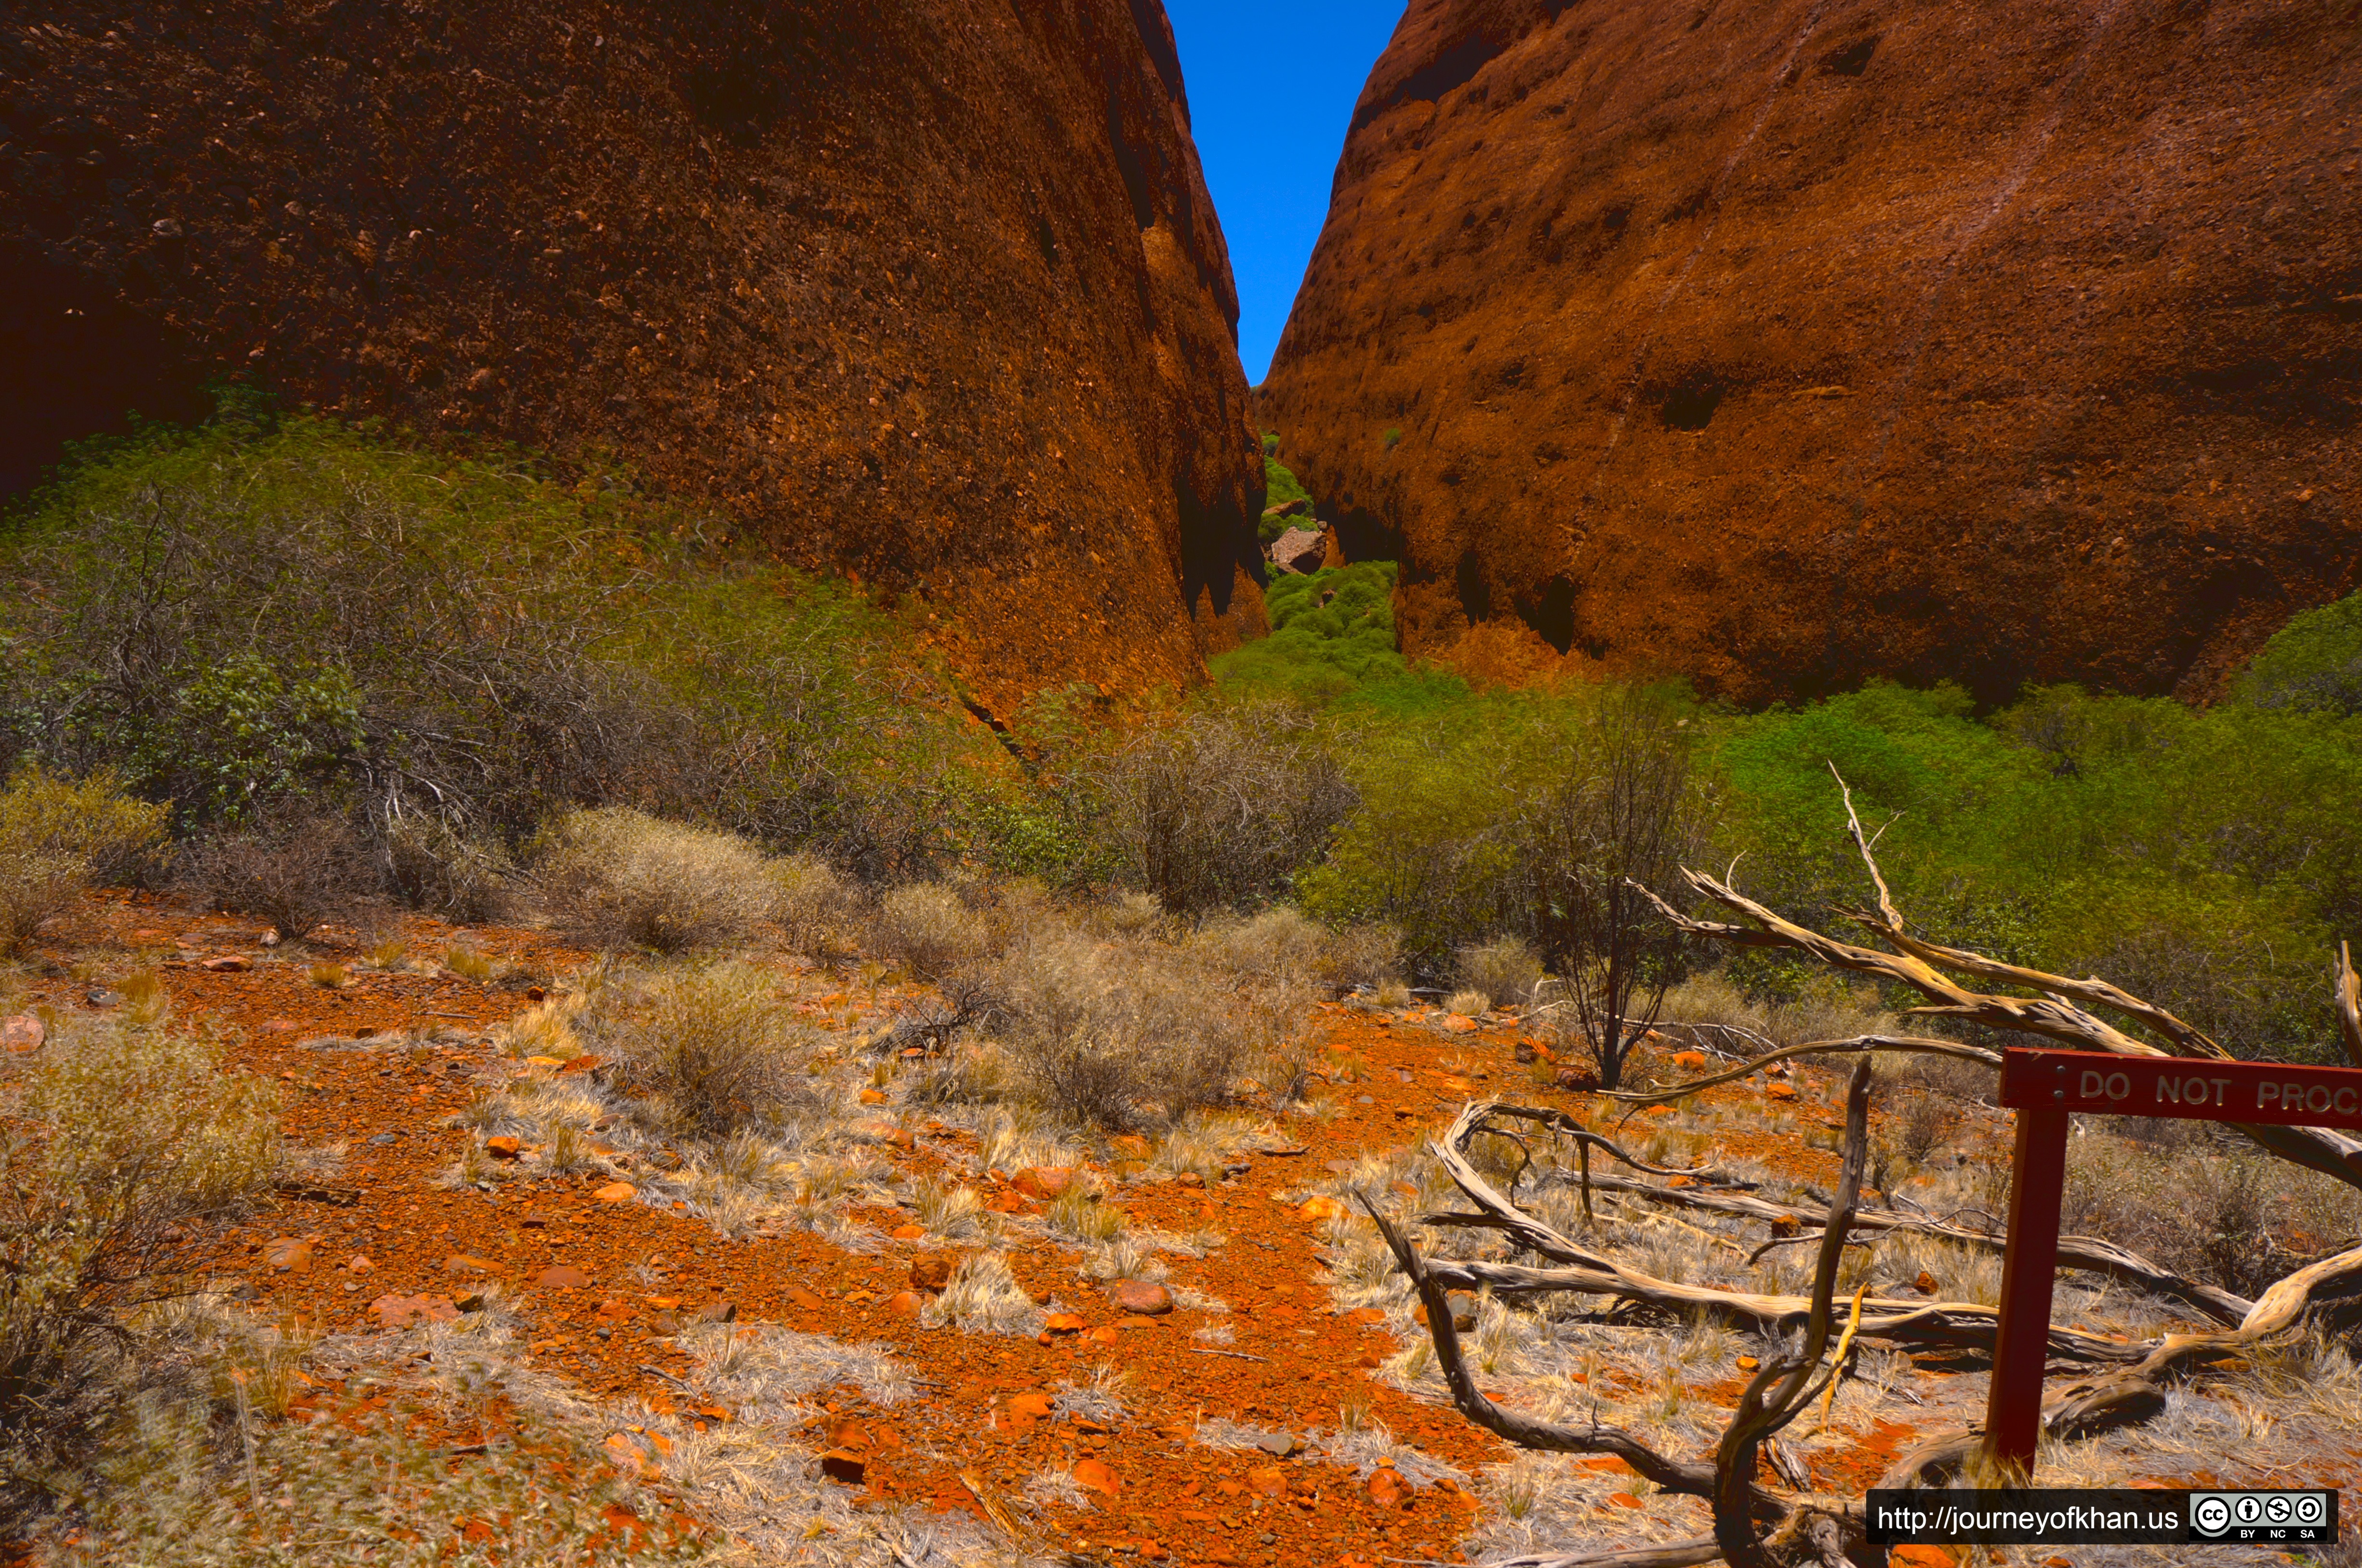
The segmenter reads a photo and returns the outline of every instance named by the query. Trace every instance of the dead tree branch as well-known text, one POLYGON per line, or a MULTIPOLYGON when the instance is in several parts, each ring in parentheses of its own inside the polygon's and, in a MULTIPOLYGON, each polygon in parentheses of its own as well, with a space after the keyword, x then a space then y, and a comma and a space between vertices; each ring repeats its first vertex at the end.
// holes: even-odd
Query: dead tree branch
POLYGON ((2362 1067, 2362 977, 2358 977, 2351 959, 2349 943, 2340 942, 2334 990, 2342 1043, 2348 1058, 2357 1067, 2362 1067))
MULTIPOLYGON (((1735 945, 1798 950, 1837 968, 1909 986, 1928 999, 1916 1014, 1962 1018, 2003 1032, 2035 1036, 2077 1048, 2139 1056, 2227 1058, 2228 1053, 2208 1036, 2170 1013, 2096 977, 2080 981, 1994 960, 1981 954, 1926 942, 1910 934, 1879 870, 1869 837, 1863 833, 1847 792, 1849 828, 1876 894, 1876 910, 1847 912, 1849 917, 1893 947, 1894 952, 1845 942, 1796 925, 1710 875, 1685 868, 1681 874, 1691 890, 1754 922, 1751 926, 1711 921, 1684 915, 1652 892, 1643 889, 1663 917, 1688 935, 1735 945), (2128 1015, 2174 1045, 2170 1051, 2128 1035, 2080 1003, 2128 1015), (2039 992, 2029 998, 1972 990, 1946 970, 2039 992)), ((2362 1189, 2362 1139, 2327 1128, 2230 1124, 2250 1141, 2280 1157, 2362 1189)))

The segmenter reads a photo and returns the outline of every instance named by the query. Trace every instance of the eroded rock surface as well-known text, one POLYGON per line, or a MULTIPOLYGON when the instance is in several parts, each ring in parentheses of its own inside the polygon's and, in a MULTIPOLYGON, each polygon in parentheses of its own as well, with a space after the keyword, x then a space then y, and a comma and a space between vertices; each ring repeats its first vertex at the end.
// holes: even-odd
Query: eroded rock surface
POLYGON ((1198 170, 1173 38, 1156 0, 1095 0, 982 8, 939 0, 710 0, 664 6, 489 0, 474 5, 60 3, 0 33, 0 489, 13 488, 129 406, 155 417, 201 412, 204 380, 236 374, 338 412, 507 437, 568 455, 611 450, 659 487, 709 504, 796 563, 843 569, 928 601, 947 651, 987 704, 1081 675, 1120 688, 1201 674, 1203 656, 1262 624, 1253 571, 1264 481, 1232 341, 1236 307, 1225 247, 1198 170))
POLYGON ((1414 0, 1358 105, 1326 227, 1262 398, 1283 450, 1357 556, 1400 554, 1399 624, 1407 649, 1532 669, 1584 659, 1673 668, 1742 700, 1825 691, 1872 676, 1959 679, 1993 697, 2031 678, 2204 696, 2290 613, 2354 589, 2362 487, 2362 16, 2347 0, 1949 4, 1593 0, 1414 0))

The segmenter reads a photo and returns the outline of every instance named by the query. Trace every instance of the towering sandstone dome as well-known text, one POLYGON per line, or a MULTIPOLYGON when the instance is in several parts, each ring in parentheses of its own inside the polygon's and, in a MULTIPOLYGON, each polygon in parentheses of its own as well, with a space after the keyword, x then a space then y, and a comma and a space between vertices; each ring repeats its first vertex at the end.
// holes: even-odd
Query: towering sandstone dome
POLYGON ((203 382, 234 372, 332 410, 506 437, 564 453, 613 451, 657 486, 711 505, 792 559, 924 597, 982 702, 1002 707, 1043 684, 1087 677, 1122 688, 1202 675, 1202 656, 1262 626, 1253 527, 1264 480, 1234 345, 1236 304, 1224 243, 1198 170, 1174 43, 1159 1, 701 0, 669 5, 543 1, 58 1, 12 17, 0 39, 0 489, 20 488, 60 448, 137 409, 153 417, 201 411, 203 382))
POLYGON ((2355 590, 2362 521, 2362 13, 2351 0, 1413 0, 1357 107, 1323 234, 1262 398, 1287 460, 1335 514, 1348 553, 1403 559, 1397 618, 1408 650, 1672 670, 1742 701, 1816 692, 1876 675, 1959 679, 1990 698, 2037 679, 2202 696, 2291 612, 2355 590))

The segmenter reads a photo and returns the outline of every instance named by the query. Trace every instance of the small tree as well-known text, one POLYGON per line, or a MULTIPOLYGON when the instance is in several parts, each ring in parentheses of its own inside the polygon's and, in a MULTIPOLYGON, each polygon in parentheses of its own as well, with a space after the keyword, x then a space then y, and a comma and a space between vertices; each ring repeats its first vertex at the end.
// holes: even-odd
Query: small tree
POLYGON ((1562 982, 1565 1004, 1596 1063, 1603 1087, 1618 1088, 1626 1054, 1657 1019, 1666 990, 1678 977, 1685 945, 1682 933, 1663 921, 1639 885, 1670 877, 1703 848, 1712 817, 1707 793, 1692 764, 1684 722, 1662 693, 1628 687, 1606 698, 1585 725, 1568 739, 1558 774, 1529 808, 1526 836, 1531 873, 1530 916, 1536 946, 1562 982))

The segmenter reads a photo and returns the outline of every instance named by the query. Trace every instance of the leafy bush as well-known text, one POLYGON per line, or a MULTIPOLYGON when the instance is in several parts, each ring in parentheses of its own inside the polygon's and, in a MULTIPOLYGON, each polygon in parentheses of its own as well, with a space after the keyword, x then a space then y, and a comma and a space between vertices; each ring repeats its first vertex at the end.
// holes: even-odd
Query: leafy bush
POLYGON ((1330 701, 1371 685, 1406 681, 1411 671, 1397 649, 1390 603, 1397 567, 1391 562, 1370 562, 1277 577, 1264 590, 1271 635, 1216 657, 1209 664, 1219 680, 1233 689, 1284 693, 1304 701, 1330 701))
POLYGON ((0 1141, 0 1530, 11 1535, 77 1483, 127 1416, 129 1402, 160 1375, 137 1322, 139 1311, 185 1290, 208 1252, 207 1223, 235 1212, 267 1188, 279 1167, 280 1137, 276 1095, 266 1082, 226 1068, 209 1036, 171 1026, 156 990, 118 1014, 66 1030, 10 1107, 11 1129, 0 1141))
POLYGON ((182 883, 203 904, 265 918, 289 939, 302 939, 326 921, 354 912, 375 889, 379 874, 366 845, 344 817, 297 806, 281 808, 242 827, 222 828, 187 844, 182 854, 182 883))
POLYGON ((2238 685, 2239 696, 2258 707, 2323 713, 2348 718, 2362 715, 2362 593, 2295 616, 2256 655, 2238 685))
MULTIPOLYGON (((0 565, 30 587, 0 601, 0 766, 28 756, 75 773, 112 763, 135 795, 172 803, 182 832, 298 808, 342 811, 375 842, 391 826, 432 817, 465 843, 513 849, 559 809, 624 804, 712 820, 779 847, 823 850, 865 876, 907 875, 946 850, 946 766, 966 733, 947 690, 889 621, 853 595, 706 543, 700 521, 642 499, 620 475, 592 470, 561 481, 513 452, 425 451, 320 420, 257 418, 243 407, 193 432, 156 429, 95 452, 9 518, 0 565)), ((454 893, 429 877, 428 897, 454 893)))
POLYGON ((113 773, 103 770, 76 784, 52 775, 35 765, 21 768, 0 793, 0 954, 12 953, 31 938, 44 923, 69 909, 77 894, 94 880, 112 881, 132 871, 161 835, 164 810, 124 796, 113 773))
POLYGON ((533 877, 557 920, 585 940, 603 948, 638 947, 667 954, 744 940, 772 910, 779 893, 772 868, 758 850, 734 835, 659 820, 632 808, 572 811, 555 821, 533 866, 533 877))

